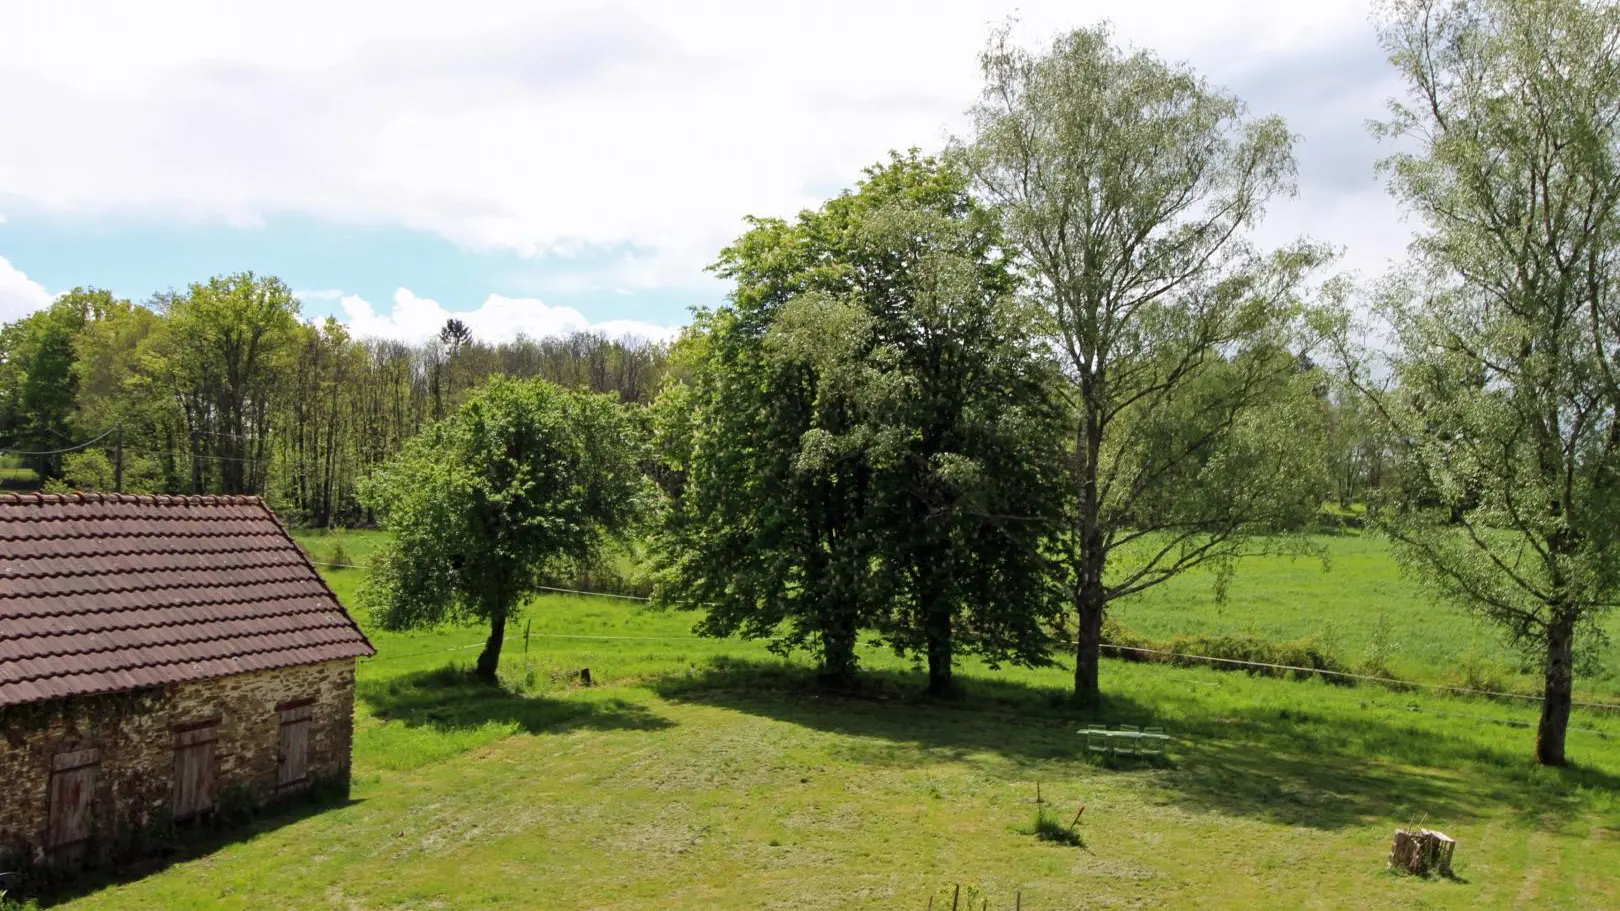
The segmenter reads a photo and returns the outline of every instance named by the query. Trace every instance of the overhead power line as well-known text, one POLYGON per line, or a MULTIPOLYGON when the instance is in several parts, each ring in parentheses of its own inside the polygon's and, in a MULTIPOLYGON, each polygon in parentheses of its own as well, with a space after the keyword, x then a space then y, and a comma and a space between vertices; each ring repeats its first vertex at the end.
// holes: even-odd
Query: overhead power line
POLYGON ((42 451, 34 451, 5 448, 0 448, 0 454, 5 454, 35 457, 53 456, 72 452, 84 449, 117 432, 118 427, 115 427, 86 442, 61 449, 42 451))

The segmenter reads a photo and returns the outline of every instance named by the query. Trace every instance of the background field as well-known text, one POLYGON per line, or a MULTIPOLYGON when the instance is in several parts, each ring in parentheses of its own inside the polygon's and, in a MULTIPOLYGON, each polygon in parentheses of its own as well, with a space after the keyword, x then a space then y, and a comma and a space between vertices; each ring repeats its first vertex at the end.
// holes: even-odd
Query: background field
MULTIPOLYGON (((1433 603, 1415 584, 1403 578, 1385 543, 1373 536, 1354 532, 1315 538, 1324 556, 1256 556, 1240 561, 1224 605, 1216 602, 1212 572, 1192 572, 1122 603, 1114 616, 1133 630, 1157 638, 1196 633, 1254 634, 1277 642, 1315 636, 1351 666, 1365 663, 1381 615, 1387 619, 1393 650, 1388 669, 1403 679, 1461 685, 1484 689, 1539 693, 1541 684, 1538 674, 1526 672, 1521 656, 1504 643, 1498 630, 1453 605, 1433 603)), ((1610 641, 1595 651, 1601 667, 1576 679, 1577 700, 1620 702, 1620 615, 1609 616, 1610 641)))
MULTIPOLYGON (((803 666, 773 658, 757 643, 689 639, 692 615, 656 613, 624 600, 549 595, 534 602, 505 655, 501 691, 472 684, 453 665, 469 665, 483 633, 466 627, 407 634, 372 633, 381 655, 361 664, 354 794, 349 804, 317 814, 291 813, 258 822, 242 840, 68 902, 67 908, 917 908, 953 881, 984 888, 993 908, 1066 909, 1113 907, 1256 908, 1615 908, 1620 898, 1620 719, 1577 711, 1569 747, 1577 767, 1550 771, 1529 763, 1533 706, 1109 661, 1103 671, 1110 707, 1096 720, 1062 706, 1070 671, 963 668, 964 696, 947 704, 918 699, 921 680, 906 663, 870 648, 862 656, 878 685, 870 699, 817 698, 803 691, 803 666), (1423 819, 1461 839, 1457 881, 1416 881, 1382 872, 1391 829, 1423 819), (1074 729, 1089 720, 1166 725, 1178 738, 1170 764, 1097 763, 1084 756, 1074 729), (1083 802, 1083 848, 1044 843, 1030 836, 1036 785, 1066 823, 1083 802), (583 689, 569 673, 588 666, 599 685, 583 689)), ((1213 613, 1196 582, 1125 609, 1132 622, 1159 635, 1176 631, 1178 597, 1210 622, 1292 636, 1311 632, 1306 609, 1343 611, 1346 649, 1354 649, 1358 606, 1396 600, 1412 609, 1414 593, 1388 581, 1366 541, 1348 539, 1327 577, 1312 563, 1263 563, 1246 596, 1241 572, 1229 605, 1213 613)), ((1430 625, 1401 610, 1402 660, 1416 674, 1457 624, 1430 625)), ((380 542, 374 534, 300 536, 318 560, 338 547, 359 562, 380 542)), ((350 604, 360 572, 332 569, 328 578, 350 604)))

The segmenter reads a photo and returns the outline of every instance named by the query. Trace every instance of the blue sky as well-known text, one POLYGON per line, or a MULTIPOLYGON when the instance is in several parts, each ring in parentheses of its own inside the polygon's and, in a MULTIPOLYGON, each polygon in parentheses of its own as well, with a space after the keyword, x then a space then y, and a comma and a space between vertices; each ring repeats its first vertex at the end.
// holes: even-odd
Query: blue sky
MULTIPOLYGON (((246 227, 202 223, 172 224, 131 219, 12 215, 0 227, 0 248, 15 267, 47 289, 58 292, 78 285, 96 285, 137 301, 163 290, 220 273, 249 270, 279 276, 297 291, 338 291, 385 303, 401 286, 455 311, 475 309, 489 294, 544 299, 547 304, 574 308, 596 320, 632 320, 661 325, 680 325, 693 304, 714 306, 724 296, 724 286, 716 280, 696 287, 625 289, 608 285, 614 262, 639 255, 633 246, 593 249, 566 258, 525 256, 509 250, 469 250, 430 232, 397 227, 348 225, 297 214, 268 217, 262 226, 246 227)), ((302 304, 305 316, 344 316, 337 299, 323 295, 307 297, 302 304)))
MULTIPOLYGON (((0 321, 17 318, 73 285, 100 285, 135 300, 217 274, 247 269, 279 275, 305 296, 306 314, 339 316, 361 333, 419 339, 456 313, 486 337, 588 328, 662 335, 687 321, 689 306, 718 304, 727 289, 702 270, 750 215, 789 215, 846 186, 891 148, 936 149, 961 130, 979 87, 977 55, 991 29, 1015 8, 960 0, 830 0, 816 5, 739 4, 723 0, 589 2, 302 0, 255 6, 188 0, 80 0, 64 4, 0 4, 0 321)), ((1378 49, 1363 0, 1315 4, 1283 0, 1021 0, 1015 34, 1028 44, 1108 18, 1120 42, 1184 61, 1247 100, 1255 114, 1283 114, 1299 137, 1300 194, 1275 206, 1258 239, 1272 245, 1305 234, 1345 249, 1344 267, 1375 274, 1401 252, 1409 232, 1372 173, 1379 151, 1364 127, 1397 88, 1378 49)))

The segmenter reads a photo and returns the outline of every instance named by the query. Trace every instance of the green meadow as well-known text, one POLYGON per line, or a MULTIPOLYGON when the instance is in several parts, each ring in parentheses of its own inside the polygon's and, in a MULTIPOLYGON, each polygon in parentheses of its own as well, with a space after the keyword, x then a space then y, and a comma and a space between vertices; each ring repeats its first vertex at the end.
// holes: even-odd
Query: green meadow
MULTIPOLYGON (((654 612, 630 600, 553 595, 534 600, 506 649, 501 689, 471 683, 465 674, 483 634, 472 627, 401 634, 370 630, 381 654, 360 664, 354 789, 349 802, 317 812, 292 808, 147 874, 103 883, 60 904, 71 909, 846 908, 945 908, 957 888, 994 908, 1065 909, 1128 907, 1227 908, 1615 908, 1620 894, 1620 716, 1577 710, 1566 770, 1532 765, 1532 704, 1112 661, 1105 665, 1108 708, 1090 717, 1065 705, 1068 668, 994 670, 968 662, 959 699, 926 701, 919 672, 877 649, 862 655, 872 686, 862 699, 814 695, 803 663, 773 657, 757 642, 693 639, 691 614, 654 612), (1390 875, 1383 867, 1392 829, 1419 822, 1460 840, 1453 880, 1390 875), (1163 725, 1177 740, 1164 761, 1088 756, 1076 729, 1094 722, 1163 725), (1079 844, 1044 841, 1030 833, 1043 810, 1079 844)), ((1285 636, 1320 634, 1310 614, 1332 613, 1347 651, 1366 637, 1368 610, 1399 614, 1400 670, 1441 679, 1454 670, 1427 664, 1488 647, 1459 616, 1430 627, 1414 592, 1395 580, 1373 541, 1334 538, 1332 564, 1264 559, 1243 567, 1224 607, 1193 580, 1124 609, 1129 622, 1158 636, 1177 633, 1182 622, 1285 636)), ((362 562, 381 539, 364 533, 299 536, 318 561, 340 545, 348 561, 362 562)), ((360 570, 328 569, 330 583, 352 605, 360 570)))

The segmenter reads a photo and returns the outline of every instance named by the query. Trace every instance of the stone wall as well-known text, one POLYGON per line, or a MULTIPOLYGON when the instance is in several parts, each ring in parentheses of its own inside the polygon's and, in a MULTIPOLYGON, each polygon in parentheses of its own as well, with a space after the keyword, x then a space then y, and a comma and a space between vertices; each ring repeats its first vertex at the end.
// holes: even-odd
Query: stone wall
POLYGON ((309 731, 309 779, 347 784, 351 760, 355 662, 346 659, 314 665, 286 668, 123 693, 0 708, 0 736, 7 742, 0 754, 0 856, 35 865, 45 862, 53 757, 68 750, 99 749, 89 839, 83 851, 92 862, 125 853, 141 834, 167 827, 175 764, 174 727, 219 718, 216 747, 216 807, 235 800, 260 805, 276 798, 280 728, 279 704, 314 699, 309 731))

